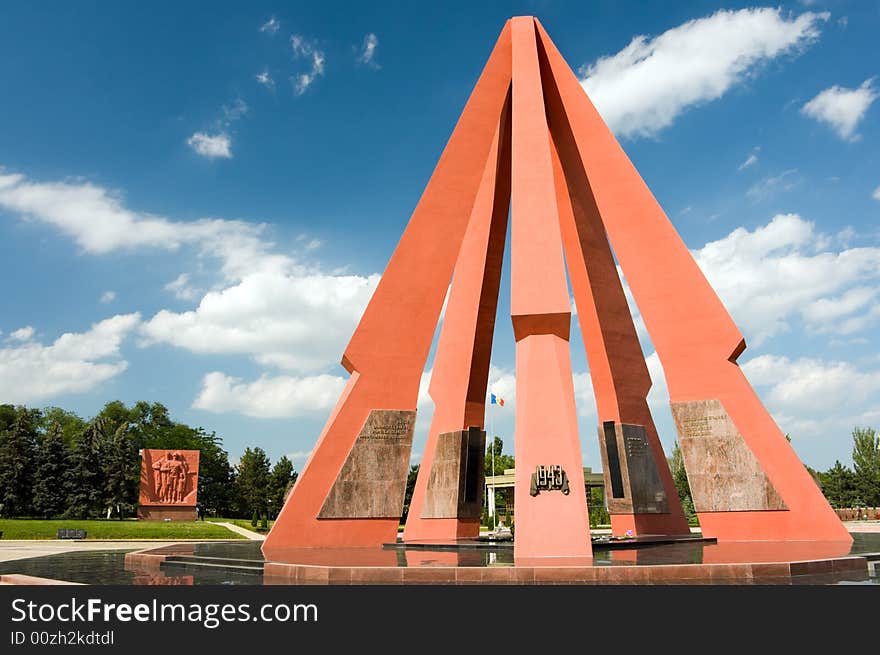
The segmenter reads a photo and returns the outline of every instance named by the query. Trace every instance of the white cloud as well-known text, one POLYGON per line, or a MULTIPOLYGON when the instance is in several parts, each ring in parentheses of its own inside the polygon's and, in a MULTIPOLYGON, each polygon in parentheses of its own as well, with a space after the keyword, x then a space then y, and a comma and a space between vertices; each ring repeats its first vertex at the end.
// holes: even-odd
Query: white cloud
POLYGON ((314 273, 268 271, 244 275, 237 284, 205 294, 195 310, 178 313, 163 309, 142 326, 146 343, 157 342, 167 343, 198 353, 244 354, 253 356, 259 363, 296 371, 318 371, 338 362, 346 344, 378 282, 379 276, 336 276, 314 273))
MULTIPOLYGON (((880 296, 880 247, 831 247, 851 236, 846 229, 836 239, 817 232, 813 223, 795 214, 778 214, 767 224, 750 231, 741 227, 724 237, 690 252, 751 346, 758 346, 772 337, 790 331, 795 320, 812 332, 848 335, 861 331, 880 321, 880 307, 869 299, 880 296)), ((622 272, 618 267, 638 335, 644 345, 650 338, 634 298, 622 272)))
POLYGON ((789 330, 791 321, 799 316, 811 330, 850 333, 867 326, 877 317, 866 311, 869 297, 873 297, 880 288, 880 248, 865 247, 849 248, 836 251, 826 249, 830 240, 816 231, 814 225, 796 214, 779 214, 767 224, 750 231, 740 227, 722 239, 712 242, 693 252, 695 259, 750 343, 757 345, 770 337, 789 330), (845 323, 850 318, 861 319, 862 326, 845 323))
POLYGON ((193 300, 198 297, 199 289, 193 287, 189 282, 190 278, 188 273, 182 273, 174 280, 165 285, 164 289, 173 293, 178 299, 187 300, 193 300))
POLYGON ((300 462, 300 469, 302 467, 311 455, 312 451, 310 450, 308 451, 296 451, 291 453, 287 453, 287 457, 296 465, 300 462))
POLYGON ((797 169, 789 169, 775 176, 771 176, 763 179, 752 185, 746 192, 746 196, 753 202, 759 202, 771 197, 778 193, 792 190, 799 184, 801 180, 797 169))
POLYGON ((880 187, 877 187, 874 191, 872 195, 873 199, 880 201, 880 187))
POLYGON ((329 375, 320 375, 304 377, 280 376, 273 377, 264 375, 251 383, 214 371, 204 376, 200 393, 193 404, 195 408, 217 413, 233 412, 259 418, 286 418, 326 412, 335 405, 346 384, 345 378, 329 375))
POLYGON ((31 403, 62 394, 85 392, 122 373, 127 367, 127 362, 120 359, 119 347, 122 341, 139 323, 140 314, 115 315, 92 326, 86 333, 65 333, 51 345, 46 346, 32 340, 33 328, 24 328, 13 333, 21 343, 15 346, 0 348, 0 395, 6 403, 31 403))
POLYGON ((269 88, 274 88, 275 83, 267 69, 256 75, 256 79, 260 84, 269 88))
POLYGON ((10 333, 8 339, 18 341, 27 341, 31 339, 35 333, 34 327, 30 326, 27 326, 17 329, 10 333))
POLYGON ((317 48, 315 43, 297 34, 291 36, 290 41, 295 59, 308 59, 311 63, 311 69, 307 72, 299 73, 293 77, 294 84, 294 88, 296 95, 302 95, 313 84, 317 77, 324 75, 325 56, 323 51, 317 48))
POLYGON ((260 26, 259 31, 265 33, 273 34, 277 33, 280 27, 280 22, 272 15, 269 20, 260 26))
POLYGON ((738 166, 737 170, 741 171, 752 166, 758 162, 758 154, 762 148, 759 146, 755 146, 752 150, 748 157, 738 166))
POLYGON ((83 250, 92 254, 103 254, 122 249, 147 248, 174 250, 188 244, 197 246, 201 254, 219 259, 227 276, 234 279, 246 272, 289 269, 292 264, 290 258, 270 253, 272 244, 261 240, 265 225, 237 221, 209 218, 186 222, 176 222, 160 216, 131 210, 123 206, 121 195, 87 181, 35 182, 20 174, 0 174, 0 208, 16 213, 26 220, 35 220, 52 225, 76 241, 83 250))
POLYGON ((223 124, 227 125, 242 118, 249 111, 249 107, 242 98, 238 97, 231 103, 227 105, 223 105, 221 109, 223 116, 223 124))
POLYGON ((744 162, 738 166, 738 170, 743 170, 753 165, 758 162, 758 157, 754 154, 750 154, 744 162))
POLYGON ((793 18, 783 16, 780 9, 754 8, 735 11, 721 10, 707 17, 686 22, 656 37, 636 36, 627 47, 614 55, 606 56, 581 69, 583 86, 607 123, 616 134, 623 137, 651 136, 672 124, 678 116, 690 107, 720 98, 731 88, 756 72, 761 65, 786 54, 796 54, 819 37, 819 24, 828 19, 829 13, 805 13, 793 18))
POLYGON ((110 303, 116 299, 116 294, 113 290, 109 290, 102 293, 99 299, 101 303, 110 303))
POLYGON ((231 140, 228 134, 224 133, 220 133, 212 135, 202 132, 196 132, 187 139, 187 144, 196 152, 200 155, 209 158, 232 158, 231 145, 231 140))
POLYGON ((376 35, 372 33, 368 33, 364 38, 361 49, 356 59, 358 63, 362 64, 375 69, 381 68, 375 60, 376 50, 378 46, 378 39, 376 35))
POLYGON ((880 389, 880 370, 862 372, 851 363, 842 361, 827 361, 811 358, 801 358, 792 360, 787 357, 767 354, 758 356, 743 364, 742 369, 754 386, 767 388, 767 393, 763 394, 770 406, 783 412, 820 416, 829 413, 839 413, 841 409, 854 406, 876 397, 880 389))
POLYGON ((854 141, 860 138, 855 132, 858 125, 872 104, 878 98, 878 92, 873 86, 873 78, 865 81, 857 89, 849 89, 836 85, 824 90, 803 106, 801 110, 803 114, 829 126, 837 133, 840 138, 849 141, 854 141))

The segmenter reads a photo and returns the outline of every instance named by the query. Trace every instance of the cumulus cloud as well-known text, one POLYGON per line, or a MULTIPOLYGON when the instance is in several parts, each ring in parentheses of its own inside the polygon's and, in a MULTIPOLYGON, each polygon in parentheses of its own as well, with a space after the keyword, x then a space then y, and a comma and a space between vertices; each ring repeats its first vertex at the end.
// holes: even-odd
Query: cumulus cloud
POLYGON ((234 412, 257 418, 291 418, 319 412, 324 413, 335 405, 346 383, 344 378, 327 374, 302 377, 264 375, 251 383, 214 371, 204 376, 200 392, 192 407, 216 413, 234 412))
POLYGON ((228 134, 222 132, 217 134, 211 135, 204 132, 196 132, 187 139, 187 143, 197 154, 211 159, 218 158, 224 158, 228 159, 232 158, 231 145, 231 140, 228 134))
POLYGON ((858 88, 852 89, 841 87, 836 85, 824 90, 802 107, 801 112, 805 115, 827 125, 833 129, 841 139, 848 141, 857 141, 860 137, 856 133, 856 129, 870 107, 877 98, 878 94, 873 78, 865 81, 858 88))
POLYGON ((875 200, 880 201, 880 187, 876 187, 878 188, 874 190, 872 196, 875 200))
MULTIPOLYGON (((880 321, 880 310, 872 299, 880 296, 880 247, 832 247, 854 236, 847 229, 834 238, 818 232, 813 223, 796 214, 778 214, 768 223, 751 230, 740 227, 722 238, 690 252, 751 346, 759 346, 772 337, 789 332, 795 323, 813 332, 850 335, 861 331, 880 321)), ((618 267, 639 338, 646 344, 649 337, 635 299, 620 268, 618 267)))
POLYGON ((862 371, 848 361, 825 361, 813 358, 800 358, 792 360, 787 357, 767 354, 758 356, 743 364, 742 370, 755 386, 767 388, 763 395, 771 406, 781 411, 820 415, 829 412, 837 412, 844 407, 852 407, 875 397, 880 390, 880 370, 862 371))
POLYGON ((184 312, 160 311, 142 326, 145 343, 167 343, 196 353, 235 354, 251 355, 258 363, 295 371, 319 371, 338 361, 379 279, 378 275, 366 276, 349 275, 337 276, 315 273, 269 271, 244 275, 237 284, 205 294, 196 309, 184 312))
POLYGON ((751 345, 758 345, 767 339, 790 329, 792 320, 800 318, 809 329, 850 334, 865 327, 877 318, 875 310, 867 311, 870 300, 880 289, 880 248, 870 247, 845 248, 835 251, 828 247, 829 239, 816 231, 814 224, 796 214, 779 214, 767 224, 751 231, 739 227, 722 239, 708 243, 692 254, 751 345), (857 323, 847 324, 849 319, 858 319, 857 323))
POLYGON ((356 61, 361 64, 376 69, 380 68, 379 64, 375 61, 376 51, 379 43, 376 35, 372 33, 368 33, 364 38, 362 46, 356 58, 356 61))
POLYGON ((807 12, 795 17, 786 17, 779 8, 753 8, 736 11, 722 10, 707 17, 689 21, 655 37, 635 36, 627 47, 616 54, 603 57, 581 69, 583 86, 609 126, 620 137, 652 136, 669 126, 688 108, 720 98, 733 87, 757 72, 761 65, 785 55, 796 55, 819 37, 821 24, 830 14, 807 12))
POLYGON ((109 290, 102 293, 99 299, 101 303, 110 303, 116 299, 116 294, 113 290, 109 290))
POLYGON ((316 44, 302 36, 294 34, 290 37, 290 41, 293 53, 295 59, 304 59, 310 62, 311 66, 310 70, 298 74, 293 77, 294 89, 296 95, 303 95, 319 76, 323 76, 324 72, 325 56, 323 51, 317 48, 316 44))
POLYGON ((73 239, 85 251, 92 254, 103 254, 119 250, 142 248, 156 248, 174 251, 184 245, 195 245, 203 255, 219 258, 228 277, 235 278, 246 272, 258 270, 277 270, 291 266, 289 258, 271 253, 272 244, 263 240, 264 225, 232 220, 208 218, 187 222, 173 221, 167 218, 125 208, 120 194, 86 181, 40 182, 30 180, 20 174, 0 174, 0 208, 17 214, 25 220, 37 221, 54 226, 73 239))
POLYGON ((122 359, 119 349, 122 341, 140 322, 140 314, 115 315, 95 324, 86 333, 65 333, 48 346, 33 340, 33 328, 23 328, 12 333, 19 343, 0 348, 0 397, 10 403, 31 403, 62 394, 86 392, 121 373, 127 368, 127 362, 122 359))

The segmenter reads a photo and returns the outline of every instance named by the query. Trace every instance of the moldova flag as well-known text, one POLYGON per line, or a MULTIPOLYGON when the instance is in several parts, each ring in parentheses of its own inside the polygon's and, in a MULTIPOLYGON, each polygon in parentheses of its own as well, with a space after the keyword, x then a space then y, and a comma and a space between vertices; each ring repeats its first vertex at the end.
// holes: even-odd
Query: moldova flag
POLYGON ((500 406, 504 406, 504 399, 499 397, 494 394, 490 394, 490 404, 496 404, 500 406))

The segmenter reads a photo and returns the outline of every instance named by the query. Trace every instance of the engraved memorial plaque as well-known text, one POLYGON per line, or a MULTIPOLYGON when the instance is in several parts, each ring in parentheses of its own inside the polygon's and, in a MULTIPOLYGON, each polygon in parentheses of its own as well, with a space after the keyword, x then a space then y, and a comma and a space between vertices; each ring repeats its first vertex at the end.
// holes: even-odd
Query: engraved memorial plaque
POLYGON ((416 412, 404 410, 371 410, 333 486, 327 496, 319 514, 319 519, 344 518, 399 518, 402 514, 416 412))
POLYGON ((703 400, 671 403, 673 416, 679 436, 679 441, 696 510, 705 512, 783 510, 788 509, 719 400, 703 400))

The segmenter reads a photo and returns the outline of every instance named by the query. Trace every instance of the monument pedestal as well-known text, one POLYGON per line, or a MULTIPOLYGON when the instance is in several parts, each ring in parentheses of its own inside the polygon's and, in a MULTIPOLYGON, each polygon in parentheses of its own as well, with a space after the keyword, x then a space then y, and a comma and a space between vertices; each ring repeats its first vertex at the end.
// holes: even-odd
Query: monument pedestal
POLYGON ((153 506, 138 505, 137 517, 139 520, 160 521, 193 521, 197 520, 196 506, 169 506, 165 505, 153 506))

